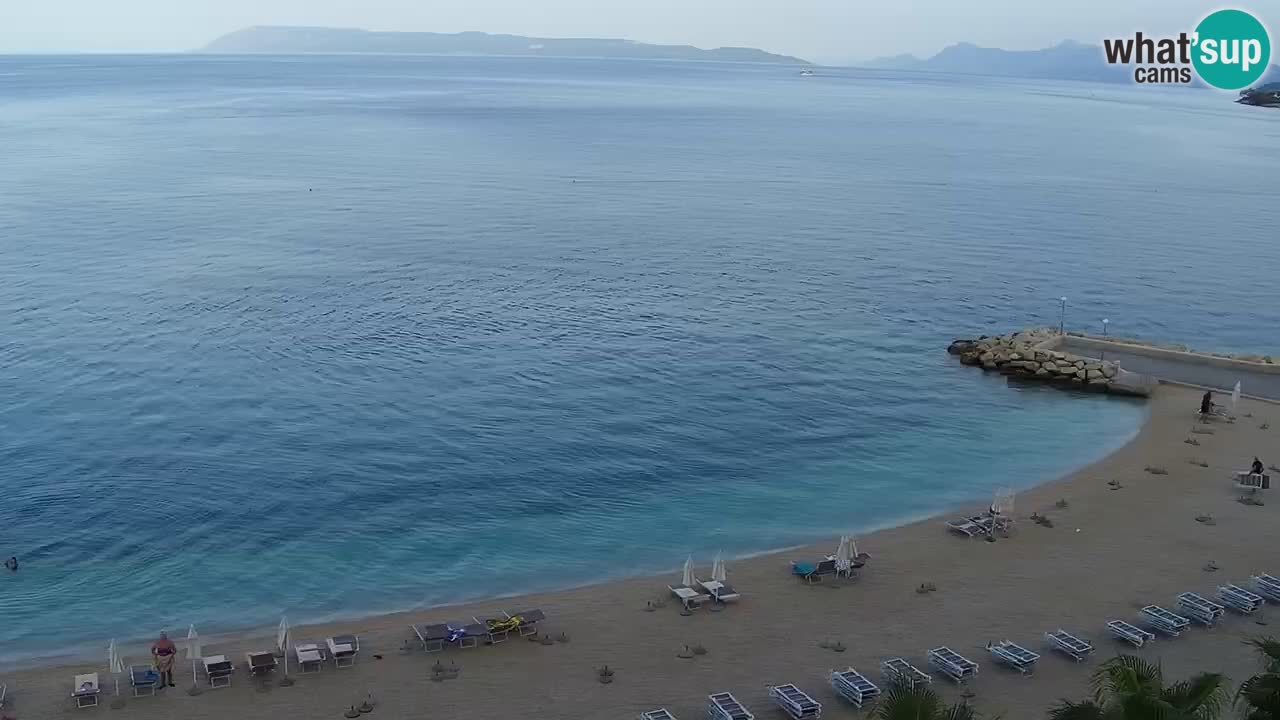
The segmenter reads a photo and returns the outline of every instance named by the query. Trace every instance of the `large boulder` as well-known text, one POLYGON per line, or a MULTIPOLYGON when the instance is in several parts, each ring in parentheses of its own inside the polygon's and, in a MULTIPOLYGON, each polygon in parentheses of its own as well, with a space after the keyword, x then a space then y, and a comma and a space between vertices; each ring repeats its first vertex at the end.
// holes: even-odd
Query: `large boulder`
POLYGON ((950 344, 947 349, 947 353, 954 355, 962 355, 973 350, 977 345, 977 341, 969 339, 957 339, 950 344))

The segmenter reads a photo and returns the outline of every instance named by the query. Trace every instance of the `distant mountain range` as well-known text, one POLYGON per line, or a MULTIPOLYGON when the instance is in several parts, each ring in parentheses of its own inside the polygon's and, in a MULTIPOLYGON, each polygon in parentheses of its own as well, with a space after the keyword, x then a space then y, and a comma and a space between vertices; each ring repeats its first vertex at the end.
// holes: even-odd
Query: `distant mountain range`
MULTIPOLYGON (((1129 66, 1107 64, 1101 46, 1088 45, 1072 41, 1065 41, 1054 46, 1038 50, 1018 51, 982 47, 969 43, 961 43, 949 46, 930 58, 923 59, 910 55, 899 55, 881 58, 862 64, 867 67, 933 71, 949 73, 1005 76, 1009 77, 1127 83, 1133 83, 1133 68, 1129 66)), ((1280 79, 1280 67, 1272 65, 1264 78, 1280 79)))
POLYGON ((620 58, 809 64, 804 60, 751 48, 727 47, 704 49, 683 45, 654 45, 619 39, 556 39, 470 32, 447 34, 424 32, 385 32, 317 27, 258 26, 241 30, 222 36, 196 52, 209 53, 367 53, 482 55, 620 58))

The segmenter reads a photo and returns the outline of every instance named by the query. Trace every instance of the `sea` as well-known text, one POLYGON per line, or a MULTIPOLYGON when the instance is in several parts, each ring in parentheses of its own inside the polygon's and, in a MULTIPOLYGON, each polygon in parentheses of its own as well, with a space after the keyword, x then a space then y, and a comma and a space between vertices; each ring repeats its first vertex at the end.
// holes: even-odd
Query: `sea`
POLYGON ((18 556, 20 571, 0 573, 0 658, 101 654, 108 641, 197 628, 204 634, 368 615, 677 570, 689 553, 702 568, 720 551, 733 558, 888 526, 1053 479, 1124 444, 1145 419, 1143 403, 1018 385, 958 365, 944 350, 951 339, 1044 325, 1155 339, 1226 351, 1274 351, 1278 339, 1280 112, 1235 105, 1229 93, 826 67, 805 78, 793 66, 613 60, 466 57, 157 55, 0 57, 0 557, 18 556))

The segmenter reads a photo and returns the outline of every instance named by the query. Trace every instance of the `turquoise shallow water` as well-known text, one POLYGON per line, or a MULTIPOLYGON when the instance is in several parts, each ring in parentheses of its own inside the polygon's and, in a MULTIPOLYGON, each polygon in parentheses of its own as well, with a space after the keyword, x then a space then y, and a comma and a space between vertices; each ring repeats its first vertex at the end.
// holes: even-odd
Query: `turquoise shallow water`
POLYGON ((296 622, 392 610, 672 568, 689 552, 745 554, 900 521, 1008 486, 1043 482, 1122 443, 1141 423, 1142 405, 1005 384, 954 364, 942 351, 953 336, 1058 320, 1058 295, 1069 294, 1068 326, 1088 328, 1107 315, 1113 331, 1249 350, 1280 318, 1274 287, 1238 281, 1243 268, 1275 267, 1280 249, 1256 230, 1280 220, 1272 192, 1280 116, 1240 108, 1209 92, 1159 93, 1138 88, 1025 83, 832 70, 804 80, 787 68, 703 64, 422 58, 0 57, 0 498, 0 554, 22 557, 21 573, 0 577, 0 656, 55 652, 193 623, 206 632, 270 624, 283 611, 296 622))

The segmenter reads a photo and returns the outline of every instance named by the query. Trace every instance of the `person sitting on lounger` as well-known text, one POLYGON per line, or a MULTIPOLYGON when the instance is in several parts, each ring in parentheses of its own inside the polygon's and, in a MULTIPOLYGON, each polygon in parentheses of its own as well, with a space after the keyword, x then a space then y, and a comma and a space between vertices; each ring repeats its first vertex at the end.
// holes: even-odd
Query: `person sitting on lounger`
POLYGON ((1214 404, 1212 400, 1212 391, 1206 391, 1202 398, 1200 409, 1200 415, 1209 415, 1213 414, 1214 404))
POLYGON ((160 676, 160 684, 175 687, 173 680, 173 669, 177 653, 177 649, 173 642, 168 638, 166 632, 161 632, 158 640, 153 644, 152 651, 156 669, 160 676))
POLYGON ((1254 457, 1251 467, 1251 473, 1256 475, 1260 475, 1264 473, 1264 468, 1263 464, 1258 457, 1254 457))

